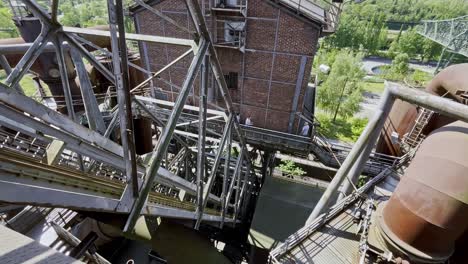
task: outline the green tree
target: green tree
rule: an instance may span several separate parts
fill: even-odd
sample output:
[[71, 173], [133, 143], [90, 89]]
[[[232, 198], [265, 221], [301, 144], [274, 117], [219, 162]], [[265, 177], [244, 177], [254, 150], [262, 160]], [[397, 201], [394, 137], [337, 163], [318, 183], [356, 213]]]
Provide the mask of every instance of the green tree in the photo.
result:
[[365, 75], [361, 67], [362, 55], [358, 54], [356, 57], [353, 52], [343, 50], [338, 53], [332, 66], [331, 71], [328, 77], [321, 87], [318, 90], [318, 103], [320, 108], [333, 115], [333, 122], [336, 121], [336, 117], [339, 116], [347, 118], [351, 116], [359, 110], [359, 104], [362, 100], [361, 85], [362, 79]]
[[403, 33], [399, 39], [397, 47], [397, 51], [401, 53], [405, 53], [412, 58], [413, 58], [418, 54], [419, 54], [423, 45], [424, 38], [416, 32], [417, 31], [413, 28]]
[[407, 74], [409, 70], [409, 58], [408, 54], [404, 53], [399, 53], [392, 62], [391, 69], [394, 73], [401, 74]]
[[[449, 1], [443, 0], [369, 0], [358, 3], [349, 3], [345, 5], [338, 27], [335, 33], [325, 39], [324, 43], [329, 47], [336, 48], [350, 48], [356, 51], [361, 47], [371, 53], [386, 47], [386, 39], [387, 27], [396, 30], [402, 30], [424, 19], [445, 19], [459, 17], [468, 14], [468, 0], [453, 0]], [[424, 38], [420, 36], [413, 30], [409, 30], [397, 38], [396, 42], [392, 43], [390, 52], [393, 56], [400, 52], [407, 53], [411, 58], [420, 55], [424, 59], [432, 59], [438, 56], [441, 51], [437, 45], [424, 42]]]
[[422, 50], [422, 54], [421, 52], [422, 57], [421, 59], [422, 61], [436, 59], [436, 57], [440, 55], [442, 51], [442, 46], [435, 42], [429, 39], [425, 38], [423, 41]]

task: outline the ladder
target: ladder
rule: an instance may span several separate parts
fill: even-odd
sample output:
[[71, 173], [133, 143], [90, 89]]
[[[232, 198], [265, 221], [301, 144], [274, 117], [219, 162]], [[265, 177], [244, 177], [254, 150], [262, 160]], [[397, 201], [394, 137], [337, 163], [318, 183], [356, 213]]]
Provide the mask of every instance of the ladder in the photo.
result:
[[415, 119], [415, 123], [410, 132], [405, 135], [403, 139], [403, 143], [406, 144], [412, 148], [415, 148], [424, 138], [424, 134], [423, 136], [422, 132], [428, 123], [434, 113], [434, 111], [428, 109], [422, 108], [416, 120]]

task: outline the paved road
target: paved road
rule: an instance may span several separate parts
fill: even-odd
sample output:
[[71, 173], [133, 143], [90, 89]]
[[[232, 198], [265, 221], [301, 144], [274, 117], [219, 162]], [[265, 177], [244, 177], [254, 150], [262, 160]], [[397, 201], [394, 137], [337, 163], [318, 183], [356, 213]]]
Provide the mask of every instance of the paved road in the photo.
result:
[[360, 105], [360, 111], [354, 116], [361, 118], [366, 118], [370, 119], [373, 116], [378, 105], [380, 100], [381, 94], [367, 92], [363, 92], [363, 99]]
[[[376, 93], [364, 92], [363, 96], [363, 100], [361, 103], [361, 107], [360, 111], [356, 115], [357, 117], [364, 118], [371, 118], [379, 102], [381, 95]], [[376, 74], [372, 70], [372, 68], [379, 66], [391, 64], [392, 60], [384, 58], [374, 57], [363, 58], [363, 68], [366, 72], [366, 74], [371, 75]], [[414, 62], [409, 64], [410, 68], [417, 69], [427, 72], [432, 74], [435, 70], [435, 66], [427, 64], [422, 64]]]
[[[363, 59], [363, 69], [365, 70], [366, 74], [373, 75], [374, 73], [372, 70], [372, 68], [379, 66], [391, 64], [392, 60], [384, 58], [376, 57], [368, 57]], [[432, 73], [433, 73], [436, 67], [431, 64], [431, 65], [427, 64], [423, 64], [415, 62], [411, 62], [409, 66], [413, 69], [418, 69], [425, 72]]]

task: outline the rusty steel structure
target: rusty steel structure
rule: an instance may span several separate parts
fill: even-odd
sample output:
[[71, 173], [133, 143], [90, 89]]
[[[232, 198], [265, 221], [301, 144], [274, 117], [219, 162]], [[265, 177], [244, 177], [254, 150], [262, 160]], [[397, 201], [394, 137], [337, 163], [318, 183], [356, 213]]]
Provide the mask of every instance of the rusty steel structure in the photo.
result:
[[406, 171], [404, 176], [388, 202], [383, 205], [382, 216], [379, 220], [379, 227], [384, 238], [389, 245], [416, 262], [443, 262], [453, 254], [455, 241], [463, 234], [468, 227], [468, 198], [466, 197], [468, 182], [466, 175], [468, 163], [467, 147], [468, 141], [468, 124], [458, 121], [433, 131], [421, 145], [418, 152]]
[[[466, 261], [466, 242], [468, 203], [466, 198], [467, 188], [467, 178], [468, 108], [463, 102], [442, 97], [437, 94], [402, 86], [401, 84], [387, 82], [385, 91], [379, 109], [371, 120], [315, 207], [304, 226], [290, 236], [270, 252], [270, 260], [275, 263], [294, 263], [306, 260], [316, 263], [328, 263], [327, 254], [338, 255], [337, 264], [359, 254], [359, 263], [445, 263], [450, 258]], [[355, 173], [360, 173], [362, 164], [368, 159], [367, 147], [376, 143], [375, 134], [380, 134], [393, 103], [397, 99], [429, 110], [457, 121], [434, 131], [419, 145], [408, 152], [390, 168], [386, 170], [329, 208], [341, 183], [354, 180]], [[466, 65], [458, 65], [440, 73], [429, 86], [445, 92], [466, 89]], [[360, 237], [343, 237], [339, 234], [350, 231], [360, 233]], [[356, 245], [355, 251], [348, 249], [352, 245]], [[343, 248], [344, 252], [336, 252]], [[360, 224], [353, 225], [353, 221]]]
[[[399, 142], [392, 141], [392, 133], [397, 134], [399, 139], [405, 143], [412, 145], [417, 145], [425, 135], [429, 134], [436, 129], [455, 121], [453, 118], [437, 114], [433, 114], [427, 115], [428, 111], [422, 108], [400, 100], [397, 100], [390, 113], [384, 126], [384, 132], [377, 145], [377, 151], [383, 153], [390, 155], [399, 156], [404, 154], [406, 150], [405, 146]], [[468, 64], [459, 64], [445, 68], [438, 74], [434, 78], [427, 86], [425, 90], [430, 93], [441, 97], [456, 101], [463, 104], [468, 104], [467, 100], [468, 88], [466, 87], [467, 77], [464, 73], [468, 70]], [[410, 133], [416, 129], [418, 129], [419, 137], [410, 138]], [[417, 121], [421, 116], [426, 122], [421, 123]], [[427, 121], [423, 118], [426, 114]]]
[[[455, 254], [454, 259], [466, 261], [466, 234], [468, 227], [466, 222], [468, 201], [466, 197], [467, 176], [466, 175], [468, 131], [468, 105], [394, 83], [386, 83], [385, 96], [381, 99], [380, 109], [371, 120], [309, 217], [305, 225], [289, 237], [270, 252], [270, 260], [275, 263], [296, 263], [304, 260], [327, 264], [328, 259], [322, 259], [328, 254], [338, 255], [336, 263], [342, 263], [359, 254], [359, 263], [444, 263]], [[383, 123], [396, 99], [420, 106], [458, 121], [434, 131], [421, 144], [407, 153], [390, 168], [384, 171], [361, 187], [342, 199], [328, 209], [339, 186], [345, 180], [352, 181], [355, 174], [368, 157], [365, 150], [369, 144], [375, 144], [375, 133], [379, 134], [383, 127]], [[432, 83], [448, 90], [466, 86], [466, 76], [459, 71], [467, 65], [460, 65], [453, 71], [458, 73], [451, 79], [444, 79], [449, 75], [443, 74]], [[359, 240], [352, 236], [346, 237], [339, 235], [343, 232], [355, 232], [355, 227], [360, 235]], [[351, 223], [357, 220], [359, 224], [354, 227]], [[355, 251], [349, 249], [355, 244]], [[403, 169], [404, 175], [398, 176]]]
[[[108, 28], [75, 28], [62, 26], [57, 19], [58, 0], [52, 1], [48, 10], [33, 0], [23, 0], [21, 13], [14, 16], [35, 24], [36, 38], [18, 47], [0, 44], [1, 66], [9, 73], [4, 84], [0, 82], [0, 122], [6, 138], [0, 153], [2, 157], [2, 174], [7, 175], [0, 181], [0, 200], [5, 203], [72, 208], [76, 210], [112, 213], [128, 216], [124, 230], [130, 234], [141, 215], [153, 215], [194, 221], [197, 230], [204, 221], [221, 226], [226, 223], [233, 224], [241, 222], [251, 196], [259, 186], [259, 174], [253, 165], [240, 123], [235, 118], [232, 104], [215, 50], [197, 1], [187, 1], [188, 10], [196, 28], [195, 39], [179, 39], [127, 33], [124, 27], [124, 9], [122, 1], [108, 1], [109, 23]], [[51, 67], [36, 65], [36, 69], [56, 68], [54, 95], [62, 97], [64, 109], [58, 112], [26, 96], [18, 82], [42, 57], [49, 56]], [[188, 49], [183, 55], [156, 73], [149, 73], [130, 57], [126, 46], [128, 40], [175, 45]], [[151, 81], [180, 60], [191, 56], [191, 63], [176, 102], [160, 101], [151, 96]], [[193, 83], [200, 72], [214, 72], [226, 107], [224, 111], [208, 109], [206, 95], [201, 94], [199, 107], [186, 105], [186, 100], [192, 92]], [[95, 92], [96, 81], [89, 74], [84, 59], [92, 65], [94, 71], [109, 84], [110, 104], [102, 111], [102, 104], [108, 102]], [[234, 147], [241, 154], [236, 157], [230, 155]], [[44, 77], [51, 73], [38, 71]], [[196, 133], [197, 127], [206, 133]], [[77, 108], [77, 99], [83, 104]], [[151, 76], [146, 79], [134, 76]], [[104, 53], [105, 61], [98, 55]], [[14, 193], [24, 193], [21, 197]]]

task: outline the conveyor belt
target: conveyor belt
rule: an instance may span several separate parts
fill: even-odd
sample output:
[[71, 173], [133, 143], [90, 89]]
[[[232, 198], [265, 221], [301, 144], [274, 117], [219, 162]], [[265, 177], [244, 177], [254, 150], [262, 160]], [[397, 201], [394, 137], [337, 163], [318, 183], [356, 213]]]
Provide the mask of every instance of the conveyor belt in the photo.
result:
[[[102, 177], [98, 177], [83, 173], [79, 171], [59, 166], [48, 165], [33, 157], [20, 153], [6, 149], [0, 149], [0, 201], [10, 203], [15, 203], [57, 207], [70, 207], [76, 210], [91, 210], [121, 213], [127, 213], [128, 209], [122, 208], [118, 209], [119, 200], [125, 188], [125, 184], [119, 180]], [[161, 193], [151, 192], [148, 199], [147, 205], [147, 209], [144, 214], [153, 215], [164, 215], [165, 211], [160, 209], [165, 209], [172, 212], [165, 216], [172, 216], [177, 217], [177, 211], [180, 211], [181, 218], [193, 218], [189, 215], [195, 216], [196, 205], [189, 201], [182, 201], [175, 197]], [[20, 196], [12, 195], [10, 188], [17, 188], [18, 192], [27, 188], [46, 194], [50, 193], [50, 197], [41, 196], [36, 198], [32, 193], [26, 193]], [[103, 202], [104, 206], [97, 204], [76, 204], [76, 202], [68, 201], [72, 196], [89, 198], [91, 199], [83, 199], [90, 202], [94, 199]], [[212, 215], [207, 220], [217, 221], [219, 217], [219, 213], [215, 210], [207, 208], [204, 212], [208, 215]], [[61, 198], [58, 194], [65, 195]]]

